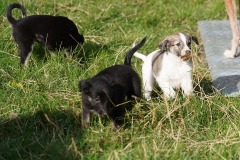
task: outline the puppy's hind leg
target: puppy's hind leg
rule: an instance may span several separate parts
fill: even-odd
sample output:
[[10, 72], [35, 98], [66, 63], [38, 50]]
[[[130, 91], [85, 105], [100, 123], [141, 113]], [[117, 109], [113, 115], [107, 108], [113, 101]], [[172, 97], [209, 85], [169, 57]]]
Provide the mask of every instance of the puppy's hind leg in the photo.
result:
[[147, 101], [151, 100], [151, 93], [153, 89], [153, 86], [155, 83], [156, 82], [154, 77], [153, 74], [152, 67], [152, 63], [148, 61], [147, 61], [143, 64], [142, 68], [142, 72], [143, 82], [144, 97]]
[[239, 23], [238, 25], [237, 12], [236, 4], [235, 0], [225, 0], [225, 4], [226, 8], [228, 14], [233, 37], [232, 38], [231, 46], [231, 50], [226, 50], [224, 53], [225, 56], [229, 58], [235, 58], [237, 55], [238, 49], [240, 38]]
[[144, 81], [143, 88], [144, 86], [144, 91], [143, 95], [144, 93], [144, 97], [147, 101], [151, 100], [151, 93], [153, 89], [153, 84], [155, 84], [151, 81]]
[[147, 101], [151, 100], [151, 93], [153, 89], [153, 85], [155, 84], [155, 78], [153, 76], [151, 71], [146, 72], [146, 71], [147, 70], [143, 71], [143, 86], [144, 94], [143, 92], [144, 97]]
[[20, 61], [20, 65], [22, 65], [27, 66], [28, 62], [32, 49], [33, 45], [33, 40], [32, 42], [30, 41], [28, 42], [24, 42], [18, 43], [19, 49]]

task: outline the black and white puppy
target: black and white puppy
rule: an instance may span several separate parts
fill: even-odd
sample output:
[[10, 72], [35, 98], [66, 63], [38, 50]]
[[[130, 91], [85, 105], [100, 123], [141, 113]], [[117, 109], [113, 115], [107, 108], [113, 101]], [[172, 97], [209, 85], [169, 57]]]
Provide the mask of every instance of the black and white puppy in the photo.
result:
[[138, 75], [131, 66], [131, 59], [134, 53], [143, 46], [146, 40], [146, 36], [139, 44], [132, 48], [128, 51], [123, 65], [117, 65], [109, 67], [103, 70], [93, 77], [88, 79], [82, 80], [79, 83], [79, 91], [82, 92], [82, 123], [83, 127], [87, 126], [90, 120], [90, 113], [96, 113], [102, 116], [107, 116], [113, 123], [115, 128], [117, 128], [123, 124], [123, 119], [126, 112], [131, 110], [133, 106], [132, 102], [134, 95], [137, 99], [141, 98], [141, 81]]
[[167, 98], [175, 97], [175, 93], [174, 88], [181, 88], [184, 92], [185, 95], [189, 95], [193, 92], [192, 75], [192, 70], [191, 41], [193, 41], [198, 45], [198, 41], [196, 37], [183, 33], [179, 33], [166, 37], [159, 45], [160, 50], [156, 50], [146, 56], [137, 52], [133, 55], [144, 61], [142, 68], [143, 84], [144, 92], [144, 96], [146, 100], [151, 100], [151, 92], [153, 89], [153, 85], [157, 82], [159, 86], [162, 90], [164, 94]]
[[[20, 62], [21, 65], [27, 65], [28, 60], [33, 46], [34, 41], [38, 42], [45, 48], [52, 50], [56, 49], [65, 48], [69, 50], [76, 47], [78, 43], [83, 43], [84, 39], [83, 35], [80, 35], [76, 26], [73, 22], [66, 17], [61, 16], [39, 15], [26, 16], [26, 12], [24, 7], [17, 3], [13, 3], [8, 7], [6, 15], [8, 20], [11, 24], [13, 29], [13, 35], [14, 39], [18, 45], [19, 48]], [[20, 9], [24, 18], [17, 20], [12, 16], [12, 10], [16, 8]]]

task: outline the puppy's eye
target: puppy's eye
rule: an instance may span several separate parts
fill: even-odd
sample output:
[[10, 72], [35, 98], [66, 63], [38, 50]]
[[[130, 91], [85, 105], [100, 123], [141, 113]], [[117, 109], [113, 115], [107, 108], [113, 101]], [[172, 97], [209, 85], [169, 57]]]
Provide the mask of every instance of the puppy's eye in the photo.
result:
[[175, 44], [177, 47], [180, 47], [181, 44], [179, 42]]
[[191, 41], [188, 41], [187, 44], [189, 46], [191, 46]]

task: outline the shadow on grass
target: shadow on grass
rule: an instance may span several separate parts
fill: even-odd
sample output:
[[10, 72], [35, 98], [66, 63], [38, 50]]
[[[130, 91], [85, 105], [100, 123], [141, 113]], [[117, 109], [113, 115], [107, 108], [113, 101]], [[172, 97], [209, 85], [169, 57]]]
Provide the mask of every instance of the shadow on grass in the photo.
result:
[[211, 95], [215, 93], [215, 91], [213, 87], [213, 85], [211, 81], [205, 78], [203, 78], [198, 85], [194, 86], [195, 92], [200, 93], [204, 93], [206, 95]]
[[80, 117], [76, 116], [72, 111], [62, 111], [46, 112], [40, 111], [35, 114], [30, 116], [20, 117], [14, 116], [7, 120], [0, 120], [0, 159], [77, 159], [83, 154], [78, 152], [82, 149], [86, 148], [84, 142], [82, 142], [83, 136], [80, 123]]
[[[64, 52], [64, 56], [71, 56], [80, 63], [84, 63], [85, 62], [90, 58], [92, 58], [96, 56], [99, 51], [103, 50], [107, 50], [109, 49], [107, 45], [103, 45], [94, 43], [89, 41], [89, 42], [84, 43], [83, 45], [79, 45], [74, 49], [73, 50]], [[35, 42], [33, 51], [33, 55], [37, 60], [38, 61], [44, 61], [44, 63], [47, 59], [47, 55], [49, 55], [49, 51], [48, 50], [44, 50], [40, 44], [36, 43]], [[57, 50], [53, 51], [50, 51], [58, 54], [62, 54], [62, 50], [57, 51]]]
[[105, 51], [109, 50], [109, 47], [105, 44], [97, 44], [90, 41], [86, 43], [85, 43], [81, 46], [82, 48], [77, 55], [79, 59], [80, 58], [85, 57], [87, 60], [90, 57], [95, 57], [97, 53], [101, 51], [101, 50], [105, 50]]

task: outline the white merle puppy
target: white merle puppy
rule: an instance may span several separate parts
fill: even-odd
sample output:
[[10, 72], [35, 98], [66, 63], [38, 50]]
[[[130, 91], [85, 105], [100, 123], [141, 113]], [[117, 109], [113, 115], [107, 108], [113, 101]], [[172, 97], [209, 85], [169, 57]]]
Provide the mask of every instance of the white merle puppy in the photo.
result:
[[167, 37], [159, 43], [159, 50], [156, 50], [146, 56], [140, 53], [136, 52], [135, 51], [134, 56], [138, 57], [144, 61], [142, 68], [143, 83], [144, 93], [144, 97], [147, 101], [151, 99], [151, 92], [153, 89], [153, 85], [157, 82], [159, 86], [162, 90], [164, 94], [167, 98], [175, 97], [175, 93], [174, 88], [181, 88], [184, 92], [185, 95], [189, 95], [193, 92], [192, 75], [192, 67], [191, 44], [192, 40], [198, 45], [198, 41], [196, 37], [185, 33], [178, 33]]

